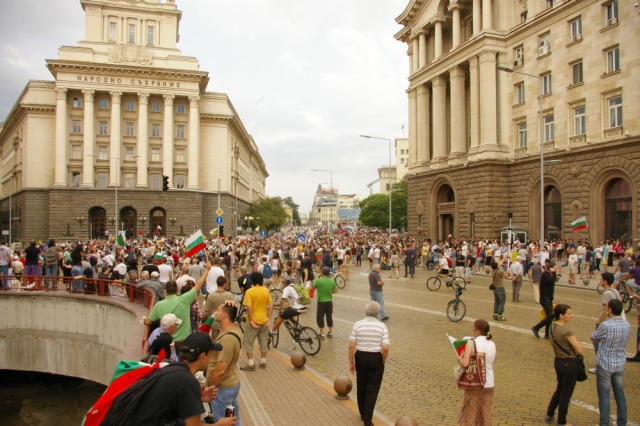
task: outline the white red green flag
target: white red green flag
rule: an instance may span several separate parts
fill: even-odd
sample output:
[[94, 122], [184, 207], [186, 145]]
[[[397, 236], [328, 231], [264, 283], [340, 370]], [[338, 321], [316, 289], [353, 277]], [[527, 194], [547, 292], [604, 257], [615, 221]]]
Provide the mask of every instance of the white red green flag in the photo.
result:
[[126, 231], [119, 231], [117, 237], [117, 245], [121, 247], [123, 247], [125, 246], [126, 238]]
[[571, 223], [572, 230], [574, 231], [578, 231], [584, 229], [588, 229], [588, 225], [586, 217], [585, 218], [584, 216], [577, 219]]
[[185, 254], [185, 259], [197, 253], [205, 248], [203, 236], [201, 231], [197, 230], [196, 232], [189, 237], [186, 241], [186, 246], [187, 250]]
[[461, 357], [465, 349], [467, 341], [470, 340], [466, 337], [465, 337], [461, 339], [457, 339], [447, 334], [447, 336], [458, 356], [459, 357]]
[[210, 231], [210, 235], [215, 239], [219, 238], [218, 237], [218, 230], [219, 229], [215, 228]]

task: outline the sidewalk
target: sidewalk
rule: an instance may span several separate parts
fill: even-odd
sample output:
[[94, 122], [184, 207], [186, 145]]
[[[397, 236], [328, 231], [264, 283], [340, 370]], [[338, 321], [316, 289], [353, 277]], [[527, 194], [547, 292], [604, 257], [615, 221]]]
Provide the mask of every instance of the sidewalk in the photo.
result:
[[[267, 360], [267, 368], [249, 372], [239, 370], [241, 384], [240, 389], [240, 412], [243, 426], [317, 425], [362, 425], [358, 411], [355, 389], [349, 394], [350, 399], [342, 401], [335, 398], [333, 384], [312, 369], [295, 370], [290, 361], [289, 354], [278, 350], [270, 349]], [[373, 423], [378, 425], [394, 423], [375, 413]], [[242, 365], [246, 364], [246, 355], [242, 355], [237, 364]], [[259, 353], [255, 352], [253, 357], [259, 357]], [[355, 376], [351, 376], [352, 381], [355, 381]]]

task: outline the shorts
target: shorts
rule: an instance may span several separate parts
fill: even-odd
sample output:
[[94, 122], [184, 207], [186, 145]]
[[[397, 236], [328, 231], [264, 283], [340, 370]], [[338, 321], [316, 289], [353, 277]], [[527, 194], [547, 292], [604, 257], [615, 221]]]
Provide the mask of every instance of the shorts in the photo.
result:
[[279, 315], [282, 319], [286, 320], [301, 314], [302, 313], [304, 313], [304, 311], [299, 311], [293, 308], [289, 307], [288, 307], [283, 310], [283, 312]]
[[339, 264], [337, 265], [342, 265], [344, 263], [343, 259], [338, 259], [337, 263]]

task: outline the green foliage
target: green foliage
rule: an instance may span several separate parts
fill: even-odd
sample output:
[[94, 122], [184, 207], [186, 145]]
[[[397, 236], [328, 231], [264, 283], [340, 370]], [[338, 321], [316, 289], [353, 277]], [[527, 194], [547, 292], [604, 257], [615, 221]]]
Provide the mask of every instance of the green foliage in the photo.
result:
[[301, 225], [301, 221], [298, 210], [299, 206], [293, 200], [290, 196], [283, 199], [284, 203], [285, 203], [290, 207], [292, 208], [292, 218], [294, 225], [300, 226]]
[[246, 215], [254, 218], [252, 221], [252, 227], [260, 226], [261, 229], [267, 230], [276, 229], [288, 222], [288, 217], [286, 211], [281, 205], [282, 198], [278, 197], [267, 197], [256, 201], [251, 205]]
[[[389, 196], [384, 194], [373, 194], [360, 202], [361, 212], [359, 218], [360, 222], [366, 226], [372, 226], [384, 229], [387, 229], [389, 224]], [[397, 229], [406, 229], [407, 223], [407, 182], [404, 180], [392, 185], [392, 228]]]

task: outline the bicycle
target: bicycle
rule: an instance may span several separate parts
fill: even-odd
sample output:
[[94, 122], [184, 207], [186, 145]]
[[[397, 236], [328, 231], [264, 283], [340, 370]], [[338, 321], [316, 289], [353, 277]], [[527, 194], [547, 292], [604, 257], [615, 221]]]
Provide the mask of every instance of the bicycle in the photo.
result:
[[460, 298], [464, 288], [454, 285], [455, 293], [455, 299], [448, 302], [446, 310], [446, 314], [448, 319], [453, 322], [458, 322], [462, 320], [466, 314], [466, 305]]
[[333, 279], [336, 283], [336, 286], [341, 289], [344, 289], [346, 282], [345, 278], [339, 273], [337, 272], [332, 272], [334, 273], [330, 273], [329, 277]]
[[[429, 278], [426, 282], [427, 288], [431, 291], [437, 291], [441, 287], [443, 279], [440, 275], [438, 275]], [[466, 281], [461, 277], [452, 275], [447, 280], [446, 278], [445, 283], [446, 287], [450, 287], [454, 286], [461, 287], [462, 289], [466, 288]]]
[[[300, 325], [299, 320], [299, 315], [295, 315], [294, 317], [288, 319], [284, 319], [282, 323], [289, 333], [293, 341], [298, 344], [303, 351], [308, 355], [315, 355], [320, 351], [321, 343], [319, 335], [313, 328]], [[279, 335], [280, 327], [273, 332], [271, 339], [271, 343], [274, 348], [278, 347], [279, 339]]]

